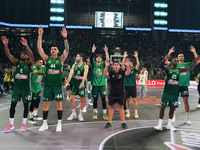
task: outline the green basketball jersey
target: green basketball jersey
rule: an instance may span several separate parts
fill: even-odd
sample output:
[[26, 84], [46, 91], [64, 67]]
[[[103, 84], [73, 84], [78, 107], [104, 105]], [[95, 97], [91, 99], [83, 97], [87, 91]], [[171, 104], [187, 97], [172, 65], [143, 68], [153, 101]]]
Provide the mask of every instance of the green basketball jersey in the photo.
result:
[[105, 85], [105, 77], [104, 72], [105, 66], [105, 62], [101, 62], [101, 64], [99, 65], [95, 62], [93, 62], [91, 68], [92, 68], [91, 71], [92, 71], [91, 84], [94, 86], [101, 86]]
[[169, 66], [169, 70], [167, 75], [167, 79], [165, 80], [165, 84], [163, 94], [173, 95], [177, 95], [178, 96], [179, 80], [179, 68], [178, 68], [175, 70], [170, 67], [172, 66]]
[[84, 66], [87, 64], [84, 63], [80, 66], [78, 66], [78, 63], [76, 63], [74, 69], [74, 75], [73, 73], [74, 80], [74, 84], [80, 84], [82, 81], [84, 74]]
[[29, 65], [28, 62], [24, 63], [23, 64], [20, 60], [17, 65], [16, 63], [16, 68], [14, 72], [14, 90], [28, 90], [29, 92], [30, 88], [30, 74], [31, 70]]
[[62, 70], [62, 65], [60, 61], [60, 58], [58, 57], [54, 60], [50, 57], [52, 56], [50, 56], [47, 61], [46, 64], [46, 72], [45, 85], [62, 85], [62, 73], [61, 68]]
[[[31, 77], [31, 92], [36, 93], [40, 92], [41, 90], [41, 83], [43, 76], [40, 76], [32, 74]], [[43, 65], [39, 68], [38, 69], [34, 63], [33, 69], [33, 73], [35, 71], [44, 73], [45, 71], [45, 66]]]
[[[179, 86], [189, 86], [190, 84], [190, 71], [186, 72], [184, 72], [180, 73], [179, 82]], [[187, 63], [179, 64], [178, 64], [177, 68], [186, 68], [192, 65], [194, 63], [192, 62], [185, 62]]]
[[125, 76], [124, 83], [125, 81], [125, 86], [136, 86], [136, 75], [137, 71], [134, 67], [134, 69], [130, 70], [130, 74], [127, 76]]

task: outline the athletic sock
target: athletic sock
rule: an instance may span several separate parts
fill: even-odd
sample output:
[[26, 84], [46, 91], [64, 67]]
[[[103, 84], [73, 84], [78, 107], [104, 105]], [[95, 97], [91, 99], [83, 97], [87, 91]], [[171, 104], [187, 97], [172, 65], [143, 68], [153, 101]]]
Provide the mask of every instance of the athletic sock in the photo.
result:
[[93, 112], [96, 113], [97, 113], [97, 109], [93, 109]]
[[128, 113], [130, 113], [130, 110], [128, 109], [125, 111]]
[[27, 118], [23, 118], [23, 123], [26, 124], [27, 120]]
[[13, 124], [14, 124], [14, 118], [10, 118], [10, 123]]
[[138, 112], [138, 110], [135, 110], [135, 114], [139, 113]]
[[103, 113], [106, 113], [108, 111], [105, 109], [103, 109]]
[[37, 115], [38, 110], [34, 110], [33, 113], [34, 116], [38, 116]]

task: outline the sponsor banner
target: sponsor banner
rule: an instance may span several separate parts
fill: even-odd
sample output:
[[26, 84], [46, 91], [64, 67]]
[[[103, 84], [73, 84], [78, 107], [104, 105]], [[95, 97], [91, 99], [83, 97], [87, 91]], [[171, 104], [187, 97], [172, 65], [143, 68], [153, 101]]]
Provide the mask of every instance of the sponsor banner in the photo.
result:
[[[147, 87], [163, 87], [165, 83], [165, 80], [160, 80], [154, 79], [156, 80], [152, 79], [148, 79], [150, 80], [147, 80]], [[139, 86], [139, 79], [136, 79], [137, 83], [137, 86]]]

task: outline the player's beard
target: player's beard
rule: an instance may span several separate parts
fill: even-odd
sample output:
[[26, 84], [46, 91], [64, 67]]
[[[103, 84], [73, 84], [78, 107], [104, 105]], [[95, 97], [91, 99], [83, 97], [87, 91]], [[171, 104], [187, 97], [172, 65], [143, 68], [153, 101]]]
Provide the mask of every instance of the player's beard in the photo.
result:
[[26, 61], [26, 58], [21, 58], [22, 61]]

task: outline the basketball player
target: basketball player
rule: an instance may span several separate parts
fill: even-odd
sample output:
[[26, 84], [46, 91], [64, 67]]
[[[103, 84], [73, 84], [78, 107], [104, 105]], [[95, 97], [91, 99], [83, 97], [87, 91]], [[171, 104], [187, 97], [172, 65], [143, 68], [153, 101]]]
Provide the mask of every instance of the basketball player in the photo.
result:
[[[12, 96], [10, 110], [10, 122], [8, 126], [4, 130], [4, 132], [9, 132], [14, 129], [14, 121], [15, 109], [18, 101], [20, 101], [22, 97], [22, 100], [24, 105], [23, 120], [22, 124], [21, 125], [21, 131], [26, 131], [26, 125], [28, 113], [29, 102], [31, 102], [30, 79], [30, 74], [34, 64], [34, 59], [33, 54], [31, 50], [28, 45], [27, 41], [25, 38], [21, 38], [21, 42], [23, 46], [25, 46], [27, 51], [22, 51], [21, 54], [21, 61], [17, 59], [12, 55], [11, 56], [10, 51], [8, 47], [8, 43], [9, 41], [6, 36], [2, 36], [1, 38], [4, 45], [5, 52], [10, 61], [14, 64], [16, 68], [14, 72], [14, 87], [12, 92]], [[28, 60], [29, 57], [29, 62]]]
[[42, 45], [43, 27], [41, 25], [38, 30], [38, 38], [37, 45], [38, 51], [44, 62], [46, 66], [46, 70], [45, 74], [46, 74], [44, 86], [44, 96], [43, 119], [43, 123], [41, 127], [40, 126], [39, 131], [44, 131], [48, 129], [48, 125], [47, 120], [49, 109], [50, 102], [54, 100], [56, 101], [57, 109], [58, 121], [56, 129], [56, 132], [61, 132], [62, 130], [62, 114], [63, 110], [62, 105], [63, 96], [62, 89], [62, 71], [61, 69], [64, 62], [68, 55], [69, 51], [69, 46], [67, 38], [67, 33], [66, 28], [63, 27], [61, 33], [64, 39], [65, 50], [64, 50], [62, 55], [59, 57], [58, 55], [59, 51], [57, 47], [56, 46], [52, 46], [50, 51], [51, 55], [50, 56], [46, 55], [42, 47]]
[[67, 80], [65, 87], [67, 87], [68, 86], [70, 81], [73, 75], [74, 77], [74, 81], [72, 90], [71, 99], [71, 106], [72, 114], [66, 119], [68, 120], [72, 120], [76, 118], [77, 118], [77, 116], [75, 110], [75, 99], [76, 95], [79, 95], [81, 100], [80, 111], [79, 110], [78, 120], [80, 121], [84, 121], [84, 119], [82, 115], [84, 107], [85, 107], [86, 101], [86, 95], [85, 90], [86, 84], [86, 80], [88, 72], [88, 66], [87, 64], [83, 62], [83, 55], [81, 54], [77, 54], [76, 57], [76, 61], [77, 63], [73, 65]]

